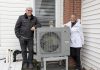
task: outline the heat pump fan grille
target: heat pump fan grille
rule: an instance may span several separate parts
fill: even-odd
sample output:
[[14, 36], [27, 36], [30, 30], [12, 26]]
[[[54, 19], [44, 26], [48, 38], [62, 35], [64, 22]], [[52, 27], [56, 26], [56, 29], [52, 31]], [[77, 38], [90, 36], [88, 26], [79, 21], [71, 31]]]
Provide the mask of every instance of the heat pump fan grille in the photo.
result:
[[44, 33], [41, 38], [40, 40], [40, 44], [43, 51], [46, 52], [55, 52], [60, 46], [60, 42], [61, 44], [60, 38], [57, 33], [53, 32], [46, 32], [48, 33]]

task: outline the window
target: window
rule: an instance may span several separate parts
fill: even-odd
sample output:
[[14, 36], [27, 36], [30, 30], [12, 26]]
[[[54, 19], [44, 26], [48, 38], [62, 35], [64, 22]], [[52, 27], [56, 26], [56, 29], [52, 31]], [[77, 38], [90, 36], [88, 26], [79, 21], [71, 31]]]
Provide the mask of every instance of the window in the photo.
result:
[[40, 24], [41, 22], [41, 25], [45, 26], [49, 26], [49, 22], [53, 21], [53, 25], [55, 26], [55, 21], [56, 23], [55, 16], [55, 3], [56, 5], [55, 0], [35, 0], [35, 16], [37, 16], [37, 19], [38, 17]]

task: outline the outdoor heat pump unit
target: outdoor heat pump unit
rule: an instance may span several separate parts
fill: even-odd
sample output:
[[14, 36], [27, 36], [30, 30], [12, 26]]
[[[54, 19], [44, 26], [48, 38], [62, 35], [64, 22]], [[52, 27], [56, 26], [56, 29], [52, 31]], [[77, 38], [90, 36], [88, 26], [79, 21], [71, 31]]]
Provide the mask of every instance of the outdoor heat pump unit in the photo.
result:
[[46, 57], [54, 57], [58, 56], [56, 57], [62, 56], [66, 56], [70, 55], [70, 31], [69, 27], [58, 27], [60, 28], [52, 27], [44, 27], [40, 28], [36, 28], [38, 29], [35, 31], [34, 41], [34, 45], [35, 43], [37, 55], [36, 56], [41, 59], [43, 56], [43, 58]]

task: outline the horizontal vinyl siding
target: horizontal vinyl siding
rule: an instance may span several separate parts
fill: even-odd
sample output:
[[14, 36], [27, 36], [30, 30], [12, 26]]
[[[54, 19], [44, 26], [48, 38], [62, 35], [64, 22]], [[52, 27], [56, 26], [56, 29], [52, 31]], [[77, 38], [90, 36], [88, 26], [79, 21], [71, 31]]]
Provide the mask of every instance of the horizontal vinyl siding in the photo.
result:
[[92, 69], [96, 70], [100, 70], [100, 0], [82, 0], [82, 15], [81, 13], [82, 17], [82, 21], [84, 36], [85, 40], [85, 44], [82, 49], [81, 51], [81, 55], [82, 65], [84, 67], [88, 70]]
[[[25, 8], [27, 7], [31, 7], [33, 3], [32, 4], [32, 0], [0, 0], [0, 47], [8, 47], [6, 48], [10, 47], [16, 48], [20, 49], [19, 44], [19, 42], [15, 35], [14, 29], [16, 21], [17, 21], [19, 15], [21, 15], [25, 13]], [[0, 49], [0, 56], [4, 55], [4, 52], [6, 55], [6, 51], [5, 50], [7, 49], [4, 50]]]

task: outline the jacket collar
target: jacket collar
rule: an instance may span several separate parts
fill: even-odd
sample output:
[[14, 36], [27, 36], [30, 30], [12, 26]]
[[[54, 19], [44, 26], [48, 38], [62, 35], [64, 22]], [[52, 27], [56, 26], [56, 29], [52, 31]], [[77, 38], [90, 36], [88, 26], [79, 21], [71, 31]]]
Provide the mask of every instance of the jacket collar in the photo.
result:
[[[28, 18], [28, 17], [26, 13], [25, 12], [24, 16], [27, 20]], [[31, 15], [31, 19], [30, 20], [34, 19], [34, 17], [35, 16]]]

